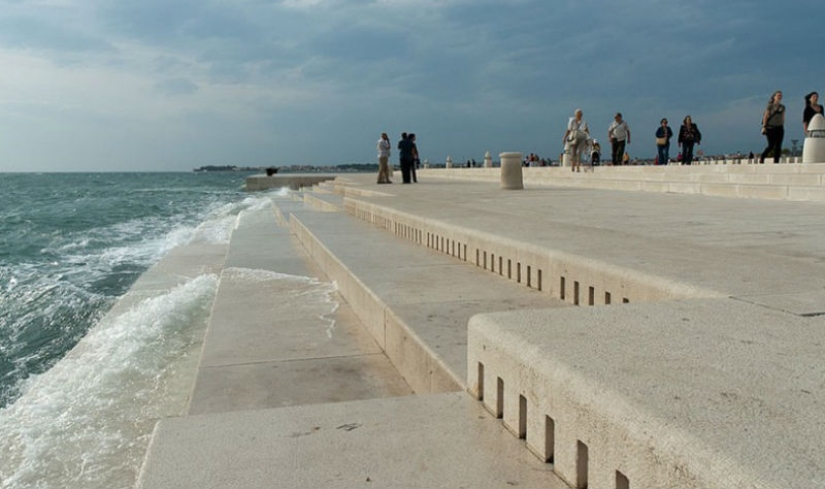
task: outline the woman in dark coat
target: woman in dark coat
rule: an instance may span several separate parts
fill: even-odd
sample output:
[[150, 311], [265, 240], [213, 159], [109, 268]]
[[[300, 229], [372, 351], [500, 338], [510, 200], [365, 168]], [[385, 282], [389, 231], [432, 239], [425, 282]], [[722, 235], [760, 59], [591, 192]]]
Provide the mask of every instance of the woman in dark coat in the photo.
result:
[[682, 148], [682, 165], [690, 165], [693, 158], [693, 150], [694, 144], [701, 144], [701, 134], [696, 125], [692, 123], [691, 115], [685, 116], [685, 118], [680, 128], [678, 138], [678, 143]]

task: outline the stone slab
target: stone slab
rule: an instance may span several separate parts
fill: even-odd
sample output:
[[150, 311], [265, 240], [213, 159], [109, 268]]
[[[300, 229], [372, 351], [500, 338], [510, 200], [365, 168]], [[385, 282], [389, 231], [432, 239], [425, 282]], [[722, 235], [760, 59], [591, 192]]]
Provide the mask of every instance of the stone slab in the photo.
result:
[[463, 393], [372, 400], [166, 419], [158, 423], [138, 485], [142, 488], [355, 488], [450, 488], [461, 487], [484, 488], [516, 487], [561, 488], [568, 487], [550, 471], [552, 466], [535, 458], [476, 402]]
[[759, 295], [745, 296], [735, 297], [738, 299], [751, 303], [801, 316], [812, 316], [825, 315], [825, 290], [800, 290], [796, 292], [787, 294], [775, 294], [767, 293]]
[[411, 394], [410, 389], [345, 302], [341, 303], [336, 288], [310, 260], [292, 234], [280, 224], [275, 207], [263, 207], [241, 215], [229, 245], [227, 265], [222, 272], [203, 346], [198, 372], [189, 407], [189, 413], [216, 412]]
[[[525, 395], [535, 417], [548, 415], [555, 420], [557, 469], [569, 482], [575, 481], [576, 439], [591, 448], [591, 483], [598, 488], [607, 485], [618, 469], [636, 486], [729, 487], [805, 487], [821, 485], [825, 471], [825, 449], [819, 441], [825, 434], [824, 394], [821, 387], [825, 369], [819, 360], [825, 339], [825, 317], [801, 317], [731, 299], [704, 299], [605, 307], [523, 311], [475, 316], [470, 323], [470, 376], [475, 375], [475, 361], [484, 363], [485, 404], [495, 403], [495, 377], [503, 378], [507, 406], [518, 406], [517, 394]], [[509, 417], [511, 429], [518, 429], [512, 409], [505, 408], [505, 422]], [[539, 440], [536, 450], [540, 450], [543, 432], [533, 437], [528, 430], [527, 439]], [[527, 426], [543, 426], [534, 420]]]
[[342, 357], [263, 362], [257, 363], [228, 365], [217, 367], [200, 367], [196, 386], [193, 393], [189, 411], [189, 415], [326, 403], [411, 395], [412, 390], [397, 373], [385, 355], [377, 353], [368, 355], [363, 354]]
[[[434, 250], [403, 240], [347, 215], [311, 212], [293, 212], [291, 216], [312, 232], [313, 237], [305, 240], [311, 243], [313, 239], [321, 243], [343, 270], [358, 280], [347, 280], [340, 290], [369, 330], [381, 335], [375, 338], [395, 363], [405, 357], [405, 365], [409, 370], [398, 367], [411, 386], [432, 386], [432, 379], [415, 379], [419, 375], [425, 375], [429, 372], [427, 356], [434, 355], [438, 363], [446, 367], [455, 378], [464, 380], [466, 361], [466, 323], [473, 314], [496, 310], [509, 310], [519, 307], [565, 307], [565, 303], [546, 294], [530, 289]], [[384, 309], [391, 310], [398, 323], [388, 320], [386, 312], [380, 313], [369, 307], [374, 297]], [[406, 343], [409, 337], [420, 344], [418, 348]], [[386, 331], [390, 327], [400, 327], [403, 331]], [[369, 297], [364, 297], [363, 289], [370, 291]], [[325, 270], [333, 267], [328, 263]]]
[[[817, 290], [825, 287], [825, 232], [821, 225], [822, 203], [740, 199], [690, 195], [622, 192], [603, 190], [528, 187], [522, 192], [502, 192], [493, 184], [435, 179], [412, 189], [392, 189], [399, 195], [395, 199], [360, 197], [357, 201], [418, 217], [422, 223], [438, 223], [441, 227], [486, 234], [491, 241], [505, 239], [522, 245], [596, 259], [607, 265], [727, 295], [760, 294], [768, 286], [773, 293], [792, 293], [798, 290]], [[450, 195], [450, 205], [444, 205], [443, 195]]]

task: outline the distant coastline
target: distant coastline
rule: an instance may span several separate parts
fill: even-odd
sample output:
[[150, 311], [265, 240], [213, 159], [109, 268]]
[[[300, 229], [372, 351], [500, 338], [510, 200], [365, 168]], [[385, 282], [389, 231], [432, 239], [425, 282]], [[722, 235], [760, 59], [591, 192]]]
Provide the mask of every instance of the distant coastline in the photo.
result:
[[341, 172], [378, 172], [378, 165], [375, 163], [351, 163], [326, 166], [304, 165], [294, 165], [273, 167], [259, 166], [213, 165], [202, 166], [193, 169], [195, 173], [204, 172], [266, 172], [267, 168], [277, 168], [278, 173], [328, 173], [332, 172], [336, 173]]

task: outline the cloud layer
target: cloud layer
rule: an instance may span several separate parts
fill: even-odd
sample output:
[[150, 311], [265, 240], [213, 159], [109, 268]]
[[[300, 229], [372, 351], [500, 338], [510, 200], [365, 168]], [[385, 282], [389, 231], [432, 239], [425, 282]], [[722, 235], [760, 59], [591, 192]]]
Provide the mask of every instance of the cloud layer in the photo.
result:
[[613, 113], [622, 111], [634, 134], [630, 155], [646, 158], [654, 155], [653, 133], [663, 116], [674, 124], [690, 113], [702, 129], [705, 153], [761, 151], [764, 144], [757, 125], [770, 93], [782, 88], [788, 108], [786, 144], [801, 138], [802, 97], [824, 79], [825, 71], [815, 53], [820, 40], [819, 3], [806, 0], [788, 3], [629, 0], [621, 2], [518, 0], [252, 0], [236, 1], [194, 0], [124, 2], [117, 0], [0, 1], [0, 171], [188, 170], [199, 165], [222, 164], [254, 165], [327, 164], [375, 161], [374, 143], [380, 132], [416, 131], [422, 155], [433, 161], [481, 159], [485, 152], [524, 151], [557, 158], [567, 118], [580, 106], [596, 137], [604, 137]]

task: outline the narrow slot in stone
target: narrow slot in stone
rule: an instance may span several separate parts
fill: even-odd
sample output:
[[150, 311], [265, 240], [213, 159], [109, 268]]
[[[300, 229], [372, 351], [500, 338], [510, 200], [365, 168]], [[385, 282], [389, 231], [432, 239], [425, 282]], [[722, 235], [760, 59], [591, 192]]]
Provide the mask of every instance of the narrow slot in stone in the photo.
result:
[[482, 402], [484, 398], [484, 367], [483, 363], [479, 362], [477, 367], [478, 373], [477, 372], [478, 378], [478, 382], [477, 399]]
[[545, 416], [545, 462], [550, 463], [554, 463], [555, 432], [555, 423], [553, 419], [549, 416]]
[[617, 469], [616, 474], [616, 478], [615, 485], [616, 489], [629, 489], [629, 481], [627, 477], [619, 471]]
[[518, 434], [518, 438], [526, 440], [527, 438], [527, 400], [523, 395], [519, 395], [519, 419]]
[[589, 461], [588, 448], [581, 440], [577, 440], [576, 467], [576, 489], [586, 489], [588, 485], [588, 465]]
[[595, 303], [595, 291], [594, 287], [590, 286], [589, 289], [588, 301], [588, 305], [593, 306]]
[[503, 418], [504, 410], [504, 381], [499, 376], [497, 379], [497, 391], [496, 410], [495, 414], [497, 418]]

